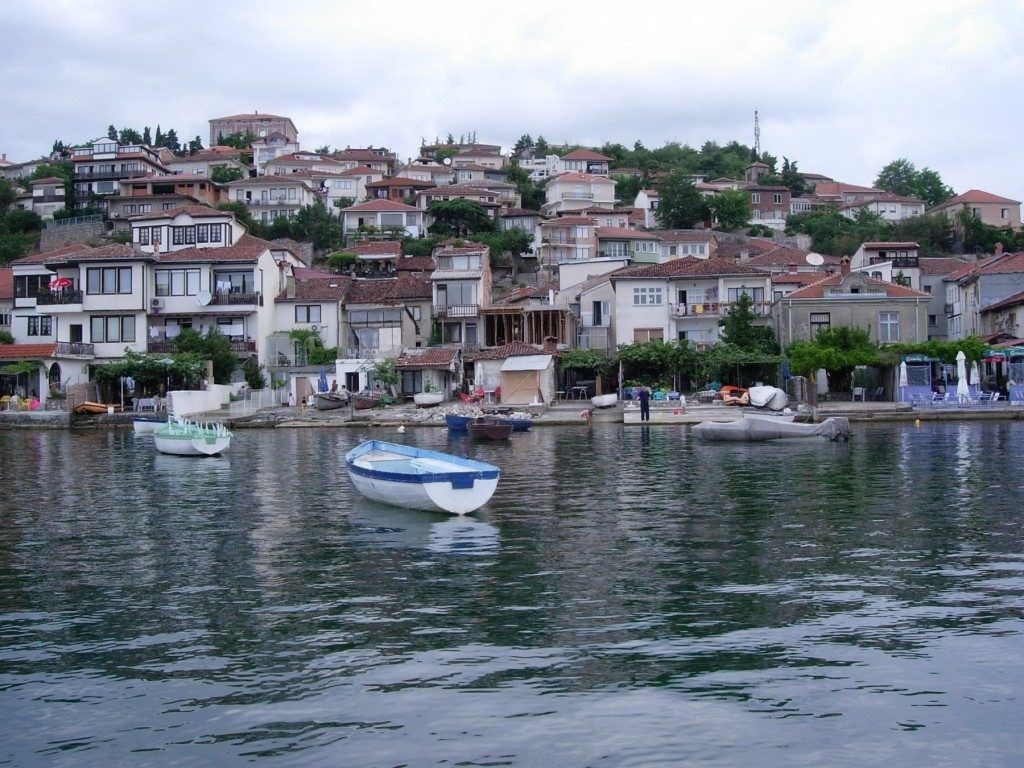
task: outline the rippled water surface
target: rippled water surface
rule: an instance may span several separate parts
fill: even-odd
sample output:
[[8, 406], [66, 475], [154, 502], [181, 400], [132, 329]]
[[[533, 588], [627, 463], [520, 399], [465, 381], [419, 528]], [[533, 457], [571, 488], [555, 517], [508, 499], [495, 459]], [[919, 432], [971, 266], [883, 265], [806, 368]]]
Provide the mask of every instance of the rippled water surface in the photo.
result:
[[409, 431], [399, 440], [492, 460], [504, 469], [497, 493], [485, 510], [464, 519], [391, 509], [355, 497], [341, 461], [346, 450], [371, 435], [350, 430], [245, 431], [223, 459], [187, 459], [155, 455], [148, 440], [123, 433], [0, 433], [0, 763], [23, 766], [272, 764], [361, 766], [950, 765], [1020, 766], [1024, 761], [1024, 530], [1024, 423], [858, 427], [850, 444], [702, 445], [677, 428], [548, 428], [515, 437], [511, 445], [473, 446], [436, 430]]

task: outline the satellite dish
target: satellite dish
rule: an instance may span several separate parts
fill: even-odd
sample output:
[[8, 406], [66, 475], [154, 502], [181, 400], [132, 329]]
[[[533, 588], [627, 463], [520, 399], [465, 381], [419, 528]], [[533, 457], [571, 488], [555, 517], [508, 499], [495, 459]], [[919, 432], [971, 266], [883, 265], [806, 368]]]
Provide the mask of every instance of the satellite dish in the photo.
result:
[[451, 166], [453, 160], [449, 157], [444, 157], [442, 163], [447, 166]]
[[806, 263], [812, 266], [822, 266], [824, 263], [824, 257], [820, 254], [811, 252], [805, 258]]
[[212, 294], [208, 291], [200, 291], [197, 295], [196, 299], [198, 306], [207, 306], [211, 303], [212, 299]]

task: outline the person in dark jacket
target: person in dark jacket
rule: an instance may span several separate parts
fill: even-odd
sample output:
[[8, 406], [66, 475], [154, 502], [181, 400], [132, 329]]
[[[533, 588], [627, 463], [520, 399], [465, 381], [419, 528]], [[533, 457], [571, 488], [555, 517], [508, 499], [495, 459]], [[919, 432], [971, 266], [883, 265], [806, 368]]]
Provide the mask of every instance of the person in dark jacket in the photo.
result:
[[648, 387], [644, 387], [639, 390], [638, 398], [640, 406], [641, 417], [641, 421], [650, 421], [650, 402], [651, 392]]

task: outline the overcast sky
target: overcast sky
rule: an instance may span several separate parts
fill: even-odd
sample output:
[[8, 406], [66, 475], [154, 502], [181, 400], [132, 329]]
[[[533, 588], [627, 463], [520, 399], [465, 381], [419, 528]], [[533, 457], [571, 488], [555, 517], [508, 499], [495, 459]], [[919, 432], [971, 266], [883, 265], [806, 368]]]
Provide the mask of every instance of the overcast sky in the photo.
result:
[[21, 3], [0, 0], [0, 151], [17, 162], [48, 152], [54, 138], [76, 143], [104, 134], [108, 125], [174, 127], [182, 141], [199, 133], [206, 144], [209, 118], [252, 110], [287, 115], [296, 122], [302, 147], [386, 145], [404, 158], [415, 155], [421, 139], [476, 131], [479, 141], [510, 146], [521, 133], [586, 144], [641, 139], [648, 148], [673, 139], [698, 147], [706, 140], [752, 142], [752, 111], [760, 110], [763, 150], [798, 160], [800, 169], [868, 185], [885, 163], [899, 156], [936, 169], [958, 191], [976, 187], [1024, 200], [1018, 143], [1024, 109], [1024, 0], [996, 2], [659, 2], [431, 2], [177, 2], [160, 7], [130, 1]]

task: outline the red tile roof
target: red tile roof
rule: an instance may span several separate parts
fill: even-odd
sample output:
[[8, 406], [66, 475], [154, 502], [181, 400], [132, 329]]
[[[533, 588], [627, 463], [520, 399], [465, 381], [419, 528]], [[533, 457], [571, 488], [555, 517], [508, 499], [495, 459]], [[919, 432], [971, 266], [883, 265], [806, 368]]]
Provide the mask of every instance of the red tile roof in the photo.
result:
[[434, 197], [445, 195], [461, 195], [465, 194], [483, 196], [499, 196], [498, 193], [481, 186], [475, 186], [459, 184], [451, 184], [453, 185], [432, 186], [417, 193], [424, 196]]
[[493, 360], [506, 359], [510, 357], [541, 355], [546, 353], [541, 348], [519, 341], [515, 341], [499, 347], [485, 349], [481, 351], [474, 356], [474, 360]]
[[985, 313], [1024, 304], [1024, 290], [1006, 298], [982, 308], [979, 312]]
[[771, 274], [771, 280], [773, 284], [788, 285], [808, 285], [817, 282], [823, 278], [822, 272], [797, 272], [775, 273]]
[[614, 184], [615, 182], [608, 177], [576, 172], [568, 172], [552, 177], [547, 183], [548, 185], [557, 181], [563, 182], [574, 183], [578, 182], [583, 183], [599, 183]]
[[698, 231], [690, 230], [658, 230], [654, 233], [661, 242], [670, 243], [676, 243], [680, 242], [687, 243], [695, 242], [699, 243], [706, 242], [711, 243], [718, 242], [712, 231], [708, 230], [702, 230]]
[[255, 262], [266, 250], [279, 250], [274, 244], [246, 233], [232, 246], [216, 248], [190, 248], [158, 254], [158, 260], [162, 263], [197, 262]]
[[644, 231], [618, 227], [597, 227], [596, 234], [599, 239], [618, 239], [641, 240], [659, 240], [658, 236], [653, 233]]
[[[750, 257], [741, 263], [765, 269], [776, 267], [788, 267], [792, 264], [803, 265], [807, 264], [806, 259], [809, 253], [801, 249], [785, 246], [779, 246], [768, 251]], [[824, 263], [830, 265], [837, 265], [841, 264], [841, 259], [831, 256], [823, 256]], [[719, 249], [719, 255], [721, 255], [721, 249]]]
[[132, 221], [141, 221], [173, 218], [180, 214], [185, 214], [193, 218], [224, 217], [234, 220], [234, 214], [229, 211], [221, 211], [206, 205], [194, 204], [187, 204], [164, 211], [157, 211], [128, 217]]
[[1020, 204], [1020, 201], [1000, 196], [982, 190], [972, 189], [955, 196], [944, 202], [936, 206], [935, 209], [944, 208], [953, 205], [963, 203], [995, 203]]
[[[395, 177], [367, 183], [366, 186], [369, 189], [397, 187], [397, 188], [408, 187], [412, 188], [419, 187], [425, 189], [434, 187], [434, 183], [430, 181], [416, 179], [405, 177]], [[378, 170], [374, 172], [380, 173]]]
[[338, 174], [343, 177], [350, 176], [382, 175], [383, 171], [371, 168], [365, 165], [359, 165], [352, 168], [347, 169]]
[[394, 201], [382, 199], [378, 199], [355, 205], [342, 209], [345, 212], [422, 212], [419, 208]]
[[614, 159], [612, 158], [591, 150], [585, 149], [578, 149], [574, 151], [562, 156], [561, 160], [603, 161], [608, 162]]
[[34, 186], [38, 185], [49, 184], [64, 184], [65, 180], [59, 177], [46, 177], [31, 181], [30, 185]]
[[333, 157], [345, 160], [354, 160], [364, 162], [391, 162], [395, 160], [395, 155], [389, 152], [385, 155], [378, 154], [375, 150], [369, 148], [355, 149], [338, 150], [333, 153]]
[[356, 280], [352, 282], [346, 297], [346, 305], [361, 304], [394, 304], [409, 300], [428, 299], [432, 298], [432, 287], [429, 278], [398, 277], [400, 278]]
[[499, 215], [502, 218], [517, 217], [543, 217], [542, 213], [536, 210], [521, 208], [507, 210]]
[[[785, 298], [790, 299], [820, 299], [825, 297], [825, 288], [839, 286], [845, 276], [841, 274], [834, 274], [795, 291]], [[869, 286], [882, 292], [889, 298], [893, 299], [906, 298], [914, 298], [931, 299], [931, 294], [911, 289], [894, 283], [890, 283], [872, 278], [866, 278]]]
[[346, 247], [343, 251], [359, 255], [376, 255], [383, 256], [398, 257], [402, 255], [402, 242], [389, 240], [387, 241], [366, 242]]
[[304, 301], [339, 301], [343, 299], [352, 281], [351, 277], [339, 275], [328, 277], [319, 277], [303, 280], [296, 280], [294, 297], [288, 297], [287, 290], [281, 292], [275, 300], [279, 302]]
[[593, 218], [578, 216], [563, 216], [553, 219], [551, 219], [541, 223], [541, 226], [553, 225], [555, 226], [563, 224], [578, 225], [585, 225], [596, 226], [597, 222]]
[[7, 299], [13, 299], [14, 295], [13, 290], [13, 270], [9, 267], [4, 268], [0, 268], [0, 300]]
[[919, 259], [919, 270], [922, 276], [945, 276], [967, 265], [973, 265], [973, 262], [966, 262], [962, 259], [947, 257], [923, 257]]
[[17, 360], [40, 359], [47, 358], [53, 355], [56, 348], [56, 343], [43, 343], [41, 344], [0, 344], [0, 360]]
[[333, 273], [317, 269], [305, 267], [293, 266], [292, 271], [293, 276], [298, 280], [305, 280], [319, 278], [329, 278], [334, 276]]
[[319, 164], [330, 165], [340, 165], [339, 161], [332, 157], [328, 157], [310, 152], [296, 152], [278, 156], [266, 162], [266, 164], [284, 164], [310, 162]]
[[69, 254], [75, 253], [82, 250], [90, 250], [90, 246], [79, 244], [74, 244], [47, 251], [41, 252], [29, 255], [12, 262], [12, 265], [27, 265], [38, 264], [43, 265], [50, 262], [57, 261]]
[[1000, 255], [988, 261], [979, 267], [979, 274], [1011, 274], [1024, 273], [1024, 252], [1017, 253], [1008, 253]]
[[421, 349], [414, 349], [408, 350], [396, 360], [396, 367], [400, 369], [416, 369], [449, 368], [458, 354], [458, 350], [453, 347], [428, 347]]
[[613, 275], [613, 279], [638, 279], [683, 277], [696, 278], [726, 276], [756, 276], [767, 279], [769, 275], [763, 271], [738, 262], [730, 258], [713, 257], [706, 259], [699, 259], [691, 257], [683, 257], [657, 264], [626, 269]]
[[822, 181], [817, 184], [814, 191], [816, 196], [822, 197], [829, 196], [842, 196], [846, 193], [858, 194], [873, 193], [876, 195], [881, 194], [885, 194], [885, 191], [872, 187], [867, 187], [831, 181]]

